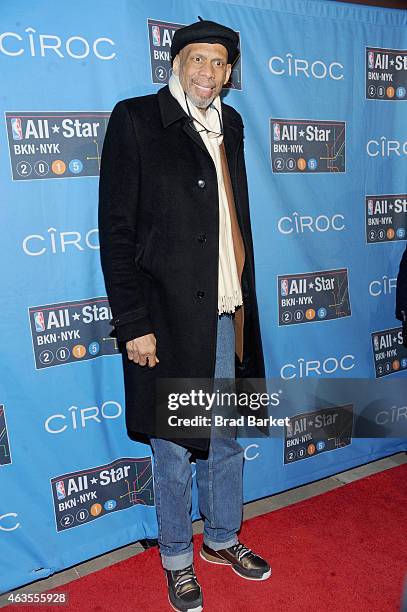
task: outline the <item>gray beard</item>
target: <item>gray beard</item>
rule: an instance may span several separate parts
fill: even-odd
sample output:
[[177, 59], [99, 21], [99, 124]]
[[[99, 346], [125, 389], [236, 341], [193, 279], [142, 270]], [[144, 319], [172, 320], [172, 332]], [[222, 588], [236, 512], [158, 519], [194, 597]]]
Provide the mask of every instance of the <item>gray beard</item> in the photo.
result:
[[202, 100], [198, 98], [195, 99], [191, 97], [191, 96], [187, 94], [187, 97], [190, 102], [197, 108], [202, 109], [206, 109], [211, 105], [214, 99], [215, 98], [211, 98], [208, 100]]

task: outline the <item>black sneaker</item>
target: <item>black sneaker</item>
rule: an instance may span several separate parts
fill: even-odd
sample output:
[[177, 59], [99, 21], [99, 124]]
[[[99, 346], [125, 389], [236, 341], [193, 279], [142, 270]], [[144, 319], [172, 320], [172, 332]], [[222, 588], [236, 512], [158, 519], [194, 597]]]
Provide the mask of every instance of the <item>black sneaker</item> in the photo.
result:
[[204, 543], [199, 555], [206, 561], [217, 564], [230, 565], [234, 572], [246, 579], [255, 580], [265, 580], [271, 576], [271, 569], [269, 564], [259, 556], [253, 553], [252, 550], [240, 543], [228, 548], [216, 551], [212, 549]]
[[185, 568], [180, 570], [165, 570], [168, 584], [168, 595], [170, 604], [177, 612], [201, 612], [203, 608], [202, 603], [203, 602], [201, 588], [197, 580], [192, 564]]

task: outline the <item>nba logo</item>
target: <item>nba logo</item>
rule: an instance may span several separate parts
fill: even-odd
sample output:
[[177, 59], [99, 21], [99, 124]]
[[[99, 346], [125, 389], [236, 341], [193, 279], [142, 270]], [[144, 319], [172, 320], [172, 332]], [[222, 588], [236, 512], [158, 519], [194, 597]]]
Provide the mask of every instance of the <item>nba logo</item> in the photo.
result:
[[374, 342], [374, 347], [376, 351], [379, 351], [379, 341], [378, 336], [374, 336], [373, 340]]
[[282, 279], [281, 282], [281, 296], [288, 296], [289, 294], [288, 279]]
[[291, 438], [293, 435], [293, 428], [291, 422], [289, 421], [286, 427], [287, 427], [287, 437]]
[[63, 481], [57, 481], [56, 484], [56, 488], [57, 498], [60, 500], [65, 498], [66, 497], [64, 483]]
[[368, 53], [368, 65], [370, 69], [373, 69], [374, 67], [374, 52], [370, 51]]
[[41, 332], [45, 331], [45, 323], [43, 314], [42, 310], [34, 313], [34, 316], [35, 328], [37, 332]]
[[280, 124], [276, 123], [274, 123], [273, 126], [273, 137], [274, 141], [280, 141]]
[[373, 200], [368, 200], [368, 213], [369, 215], [373, 215], [374, 214], [373, 211]]
[[14, 141], [15, 140], [22, 140], [23, 138], [21, 119], [22, 118], [12, 118], [11, 120], [12, 132]]
[[157, 25], [153, 25], [152, 28], [152, 33], [153, 45], [156, 46], [160, 46], [160, 30], [158, 26]]

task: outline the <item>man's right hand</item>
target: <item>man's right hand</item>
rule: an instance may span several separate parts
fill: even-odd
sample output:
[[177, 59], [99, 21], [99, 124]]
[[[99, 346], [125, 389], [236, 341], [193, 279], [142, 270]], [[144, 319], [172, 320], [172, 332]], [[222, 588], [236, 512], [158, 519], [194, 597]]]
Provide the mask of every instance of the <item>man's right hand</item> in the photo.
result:
[[128, 359], [141, 366], [145, 366], [147, 364], [151, 368], [160, 362], [156, 355], [156, 337], [151, 333], [126, 342], [126, 346]]

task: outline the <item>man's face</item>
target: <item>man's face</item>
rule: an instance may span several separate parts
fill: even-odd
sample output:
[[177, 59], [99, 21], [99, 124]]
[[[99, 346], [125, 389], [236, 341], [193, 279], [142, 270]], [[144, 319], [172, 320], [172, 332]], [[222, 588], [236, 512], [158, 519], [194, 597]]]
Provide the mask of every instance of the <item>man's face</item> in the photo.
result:
[[228, 57], [227, 50], [223, 45], [216, 43], [212, 44], [206, 43], [193, 43], [184, 47], [174, 59], [173, 66], [173, 71], [179, 78], [182, 86], [192, 103], [197, 107], [203, 109], [208, 107], [220, 92], [229, 79], [231, 71], [231, 64], [227, 63]]

